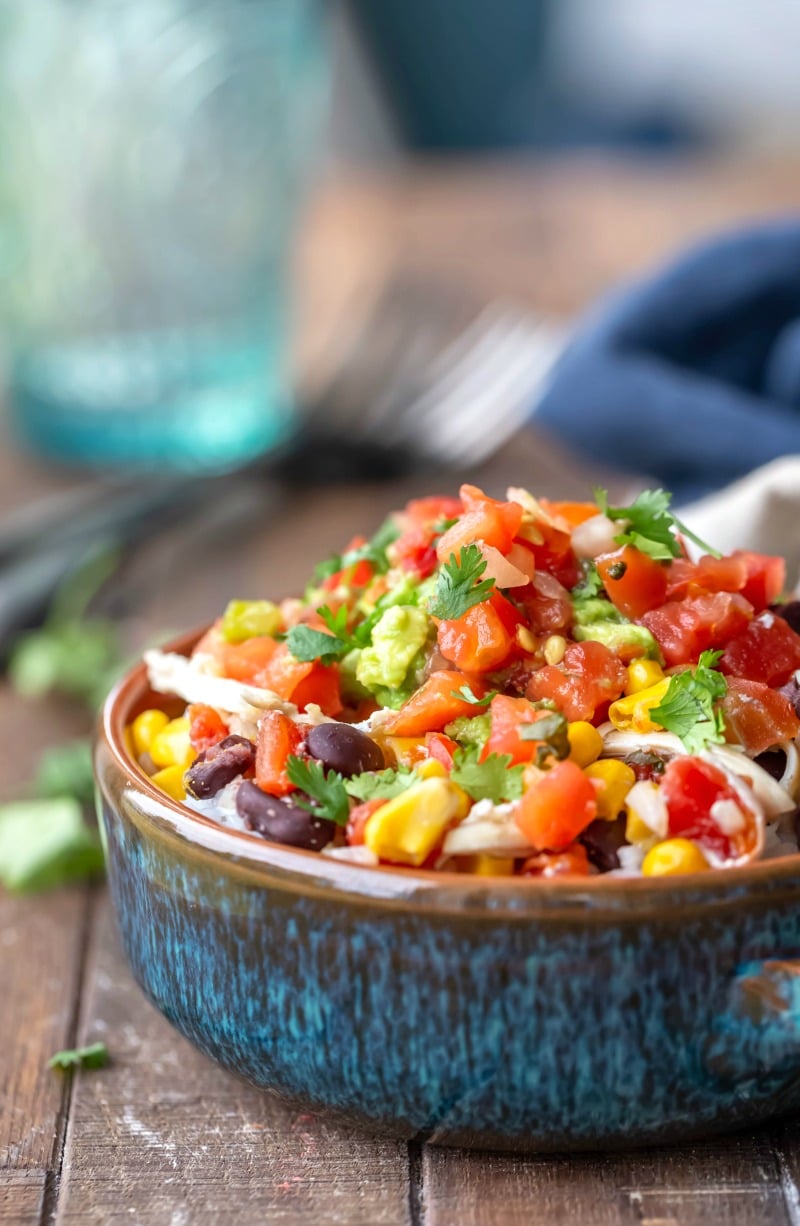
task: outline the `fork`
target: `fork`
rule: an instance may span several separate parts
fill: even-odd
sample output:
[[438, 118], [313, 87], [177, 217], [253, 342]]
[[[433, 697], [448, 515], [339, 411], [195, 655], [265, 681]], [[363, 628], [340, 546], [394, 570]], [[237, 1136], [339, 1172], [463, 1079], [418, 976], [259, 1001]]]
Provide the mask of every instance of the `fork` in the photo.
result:
[[[456, 291], [433, 290], [417, 281], [393, 281], [351, 337], [321, 392], [307, 402], [296, 438], [286, 451], [263, 456], [237, 471], [211, 476], [166, 476], [145, 480], [135, 477], [100, 484], [92, 493], [81, 487], [19, 511], [0, 526], [0, 650], [14, 631], [40, 617], [58, 583], [94, 549], [130, 546], [218, 500], [227, 499], [246, 482], [275, 502], [287, 485], [393, 476], [412, 471], [468, 468], [484, 460], [505, 443], [527, 418], [562, 347], [562, 333], [512, 304], [497, 302], [477, 308]], [[253, 497], [242, 501], [252, 512]]]

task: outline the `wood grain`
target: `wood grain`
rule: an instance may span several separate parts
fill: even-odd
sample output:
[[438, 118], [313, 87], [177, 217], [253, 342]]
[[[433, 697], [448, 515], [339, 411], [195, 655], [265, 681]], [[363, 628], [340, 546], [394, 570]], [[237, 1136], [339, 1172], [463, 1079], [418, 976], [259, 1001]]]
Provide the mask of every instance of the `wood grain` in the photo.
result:
[[583, 1226], [755, 1226], [793, 1226], [769, 1136], [764, 1132], [741, 1134], [705, 1144], [631, 1154], [521, 1158], [427, 1149], [423, 1161], [423, 1226], [496, 1226], [549, 1226], [553, 1223], [579, 1223]]
[[0, 1170], [0, 1221], [5, 1226], [27, 1226], [40, 1220], [44, 1202], [45, 1187], [49, 1174], [43, 1170], [28, 1170], [22, 1171]]
[[175, 1033], [145, 1000], [124, 965], [107, 905], [98, 912], [80, 1031], [80, 1041], [106, 1040], [114, 1063], [104, 1070], [80, 1073], [76, 1079], [65, 1151], [64, 1174], [57, 1221], [60, 1226], [126, 1223], [184, 1226], [245, 1226], [266, 1221], [287, 1226], [407, 1226], [408, 1216], [407, 1145], [383, 1140], [292, 1110], [216, 1067]]
[[[0, 1036], [0, 1186], [16, 1207], [32, 1204], [45, 1171], [58, 1169], [68, 1086], [61, 1077], [46, 1067], [47, 1059], [58, 1049], [70, 1045], [74, 1030], [87, 912], [86, 892], [78, 888], [32, 898], [10, 896], [0, 891]], [[50, 704], [27, 703], [0, 687], [0, 726], [5, 753], [1, 791], [4, 798], [19, 795], [27, 786], [38, 756], [44, 746], [64, 738], [81, 725], [79, 713]]]

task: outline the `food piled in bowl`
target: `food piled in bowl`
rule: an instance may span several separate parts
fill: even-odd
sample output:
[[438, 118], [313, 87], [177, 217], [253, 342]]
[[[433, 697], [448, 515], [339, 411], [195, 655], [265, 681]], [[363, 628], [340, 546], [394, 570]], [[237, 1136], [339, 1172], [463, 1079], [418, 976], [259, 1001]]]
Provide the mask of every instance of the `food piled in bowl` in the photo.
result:
[[741, 550], [723, 558], [680, 523], [664, 490], [646, 490], [628, 507], [613, 507], [600, 489], [594, 503], [551, 502], [514, 488], [500, 501], [467, 484], [458, 496], [417, 499], [389, 518], [371, 539], [355, 538], [344, 552], [319, 564], [302, 599], [232, 601], [187, 657], [153, 650], [146, 655], [151, 688], [188, 704], [176, 719], [155, 707], [140, 712], [128, 729], [132, 753], [157, 787], [207, 817], [265, 839], [361, 864], [524, 878], [673, 875], [729, 867], [798, 850], [795, 815], [800, 786], [800, 605], [786, 598], [783, 560]]

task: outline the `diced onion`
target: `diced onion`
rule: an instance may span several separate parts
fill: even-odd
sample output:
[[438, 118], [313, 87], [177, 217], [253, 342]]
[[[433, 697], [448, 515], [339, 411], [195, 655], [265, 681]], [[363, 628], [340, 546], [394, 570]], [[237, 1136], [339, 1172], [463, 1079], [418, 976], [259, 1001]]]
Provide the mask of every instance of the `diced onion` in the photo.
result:
[[486, 563], [486, 568], [481, 577], [483, 579], [493, 579], [498, 588], [511, 588], [523, 586], [530, 583], [530, 576], [516, 566], [498, 550], [494, 547], [481, 542], [480, 546], [481, 552]]
[[669, 824], [667, 808], [659, 788], [652, 780], [639, 780], [628, 792], [625, 803], [627, 808], [634, 811], [644, 824], [659, 838], [666, 838]]
[[620, 523], [611, 521], [608, 517], [602, 514], [598, 514], [577, 526], [572, 533], [572, 548], [579, 558], [593, 559], [600, 555], [614, 550], [618, 547], [613, 538], [625, 529]]

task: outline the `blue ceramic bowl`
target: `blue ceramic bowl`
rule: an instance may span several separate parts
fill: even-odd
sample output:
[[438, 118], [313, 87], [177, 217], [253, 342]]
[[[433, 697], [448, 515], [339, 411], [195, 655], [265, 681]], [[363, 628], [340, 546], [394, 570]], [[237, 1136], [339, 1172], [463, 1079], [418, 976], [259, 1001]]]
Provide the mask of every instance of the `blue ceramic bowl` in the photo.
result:
[[711, 1134], [800, 1106], [800, 856], [681, 878], [567, 882], [470, 879], [458, 875], [356, 867], [224, 829], [163, 796], [141, 772], [126, 750], [124, 725], [155, 699], [139, 666], [115, 689], [105, 708], [95, 759], [111, 892], [126, 952], [135, 976], [153, 1003], [185, 1036], [220, 1064], [307, 1106], [344, 1113], [380, 1130], [442, 1143], [525, 1150], [563, 1150], [651, 1143]]

